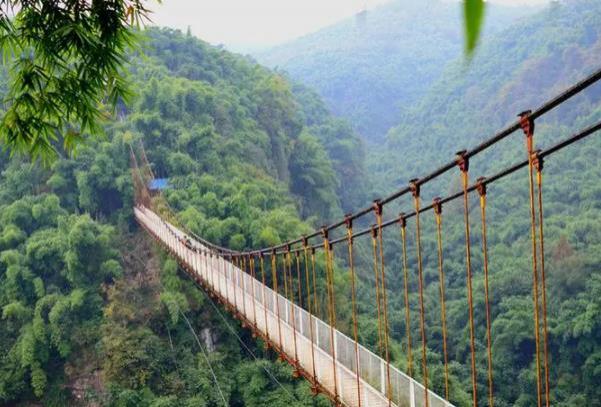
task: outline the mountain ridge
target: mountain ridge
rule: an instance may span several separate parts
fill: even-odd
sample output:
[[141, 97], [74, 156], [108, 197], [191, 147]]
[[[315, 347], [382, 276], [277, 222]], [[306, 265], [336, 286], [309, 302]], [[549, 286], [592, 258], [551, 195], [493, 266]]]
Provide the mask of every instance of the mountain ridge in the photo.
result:
[[[440, 74], [449, 61], [461, 57], [463, 40], [462, 32], [461, 11], [458, 4], [434, 0], [430, 0], [428, 10], [420, 3], [407, 0], [398, 0], [367, 11], [364, 17], [345, 20], [269, 50], [252, 54], [262, 64], [287, 72], [291, 78], [313, 88], [320, 94], [334, 114], [350, 121], [358, 132], [367, 140], [381, 140], [390, 127], [396, 124], [398, 113], [408, 105], [417, 100]], [[506, 24], [532, 12], [536, 8], [518, 8], [489, 5], [484, 30], [484, 37]]]

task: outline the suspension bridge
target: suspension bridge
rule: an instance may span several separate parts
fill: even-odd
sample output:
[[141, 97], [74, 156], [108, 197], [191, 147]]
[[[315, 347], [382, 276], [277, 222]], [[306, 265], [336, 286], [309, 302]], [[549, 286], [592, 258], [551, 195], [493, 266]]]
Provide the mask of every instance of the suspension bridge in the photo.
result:
[[[516, 121], [470, 150], [458, 152], [452, 160], [427, 175], [411, 180], [407, 186], [330, 225], [324, 226], [313, 233], [275, 246], [246, 251], [237, 251], [213, 244], [178, 225], [175, 217], [164, 215], [165, 206], [158, 210], [147, 188], [148, 180], [154, 178], [143, 149], [141, 167], [131, 149], [136, 201], [134, 211], [136, 220], [181, 266], [209, 295], [217, 300], [255, 336], [260, 338], [294, 368], [294, 374], [309, 381], [314, 391], [327, 395], [335, 405], [354, 406], [451, 407], [449, 376], [450, 355], [447, 349], [446, 296], [445, 266], [443, 260], [442, 208], [453, 201], [461, 202], [465, 241], [464, 262], [469, 336], [466, 346], [469, 350], [472, 404], [476, 407], [483, 398], [489, 407], [495, 404], [489, 281], [489, 250], [487, 242], [487, 186], [526, 168], [528, 195], [532, 285], [532, 312], [537, 406], [550, 406], [550, 372], [545, 263], [543, 195], [543, 164], [555, 154], [601, 130], [601, 120], [543, 149], [535, 149], [535, 122], [541, 117], [601, 80], [601, 69], [534, 110], [521, 112]], [[426, 211], [434, 214], [442, 344], [444, 383], [441, 396], [431, 390], [425, 316], [423, 226], [420, 221]], [[384, 254], [384, 229], [397, 228], [402, 268], [393, 272], [403, 280], [402, 302], [407, 329], [404, 344], [407, 360], [405, 372], [400, 370], [391, 362], [391, 329], [389, 321], [389, 277]], [[358, 322], [355, 255], [356, 239], [364, 235], [371, 241], [378, 343], [374, 353], [361, 343]], [[492, 175], [474, 177], [470, 172], [470, 160], [515, 133], [522, 134], [525, 141], [522, 159]], [[486, 389], [479, 383], [472, 278], [475, 270], [471, 263], [475, 250], [481, 251], [484, 286]], [[338, 329], [334, 278], [338, 258], [337, 250], [345, 256], [344, 267], [349, 273], [352, 330], [348, 335]], [[460, 191], [424, 205], [421, 192], [424, 185], [431, 183], [452, 170], [457, 170], [461, 178]], [[472, 245], [469, 194], [477, 195], [479, 203], [479, 246]], [[402, 198], [409, 198], [413, 207], [412, 211], [384, 219], [385, 209]], [[407, 236], [409, 228], [414, 233], [416, 270], [409, 270]], [[411, 286], [408, 281], [410, 275], [417, 279], [418, 308], [412, 309], [409, 300]], [[412, 335], [410, 313], [418, 311], [419, 317], [418, 341]], [[325, 278], [325, 298], [318, 298], [318, 276]], [[415, 341], [421, 346], [419, 362], [413, 360]], [[368, 225], [358, 231], [352, 227], [358, 224]]]

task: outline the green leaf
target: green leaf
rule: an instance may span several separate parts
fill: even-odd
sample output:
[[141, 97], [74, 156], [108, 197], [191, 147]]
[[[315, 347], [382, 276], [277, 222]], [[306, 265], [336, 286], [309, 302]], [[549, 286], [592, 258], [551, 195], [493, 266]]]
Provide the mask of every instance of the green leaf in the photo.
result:
[[464, 16], [465, 38], [465, 50], [467, 55], [471, 56], [477, 45], [479, 39], [483, 21], [484, 21], [484, 17], [485, 5], [484, 0], [464, 0]]

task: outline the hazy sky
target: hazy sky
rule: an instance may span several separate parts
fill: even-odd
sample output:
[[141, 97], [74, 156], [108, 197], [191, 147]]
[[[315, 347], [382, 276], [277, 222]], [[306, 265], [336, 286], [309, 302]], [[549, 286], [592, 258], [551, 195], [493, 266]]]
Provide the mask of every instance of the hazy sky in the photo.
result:
[[[163, 0], [162, 4], [153, 6], [154, 12], [152, 19], [155, 24], [177, 28], [184, 30], [189, 26], [193, 34], [213, 44], [223, 44], [233, 50], [246, 51], [256, 48], [274, 45], [306, 34], [345, 18], [351, 16], [364, 9], [369, 9], [392, 0]], [[550, 0], [490, 0], [496, 3], [516, 5], [525, 4], [544, 4]]]

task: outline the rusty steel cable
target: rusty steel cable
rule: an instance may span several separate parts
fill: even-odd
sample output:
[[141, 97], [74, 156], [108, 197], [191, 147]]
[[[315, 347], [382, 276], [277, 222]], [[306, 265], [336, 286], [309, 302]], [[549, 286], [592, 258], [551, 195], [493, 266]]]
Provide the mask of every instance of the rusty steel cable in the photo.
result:
[[440, 198], [434, 198], [434, 211], [437, 230], [437, 243], [438, 261], [439, 283], [439, 290], [441, 313], [442, 334], [443, 340], [444, 383], [445, 385], [445, 399], [449, 400], [449, 377], [448, 364], [447, 341], [446, 309], [445, 298], [445, 283], [443, 263], [442, 232], [442, 205], [440, 202]]
[[319, 318], [320, 318], [321, 312], [319, 305], [317, 289], [317, 285], [316, 280], [317, 282], [316, 273], [316, 258], [315, 254], [316, 250], [313, 246], [311, 249], [312, 277], [314, 305], [315, 313], [315, 315]]
[[262, 253], [258, 253], [259, 258], [261, 275], [262, 287], [262, 303], [264, 311], [264, 316], [265, 332], [267, 340], [266, 344], [268, 345], [270, 340], [268, 325], [268, 319], [266, 299], [265, 291], [266, 285], [266, 280], [264, 262], [264, 256]]
[[326, 276], [328, 296], [328, 309], [330, 328], [330, 346], [332, 358], [333, 379], [334, 385], [334, 398], [337, 403], [339, 398], [338, 391], [336, 360], [336, 355], [334, 331], [336, 325], [335, 302], [333, 275], [333, 252], [332, 247], [329, 241], [329, 236], [327, 230], [322, 231], [324, 242], [324, 247], [326, 266]]
[[[601, 80], [601, 68], [594, 72], [579, 82], [569, 87], [562, 92], [546, 102], [530, 113], [530, 116], [533, 120], [542, 116], [594, 84]], [[484, 151], [519, 130], [521, 125], [519, 120], [518, 120], [471, 149], [466, 151], [465, 157], [470, 158]], [[311, 239], [320, 235], [324, 229], [328, 231], [335, 229], [344, 225], [344, 219], [329, 225], [321, 228], [308, 235], [270, 247], [256, 250], [266, 254], [271, 252], [272, 249], [281, 249], [294, 244], [301, 243], [303, 238]], [[456, 166], [456, 160], [453, 160], [422, 177], [414, 180], [418, 185], [422, 186], [431, 181], [446, 173]], [[404, 195], [411, 193], [411, 187], [405, 187], [396, 192], [389, 195], [380, 201], [384, 205]], [[215, 250], [220, 252], [231, 253], [231, 249], [215, 245], [190, 232], [194, 236], [202, 243]], [[371, 205], [350, 215], [351, 219], [354, 220], [366, 215], [374, 210], [373, 205]]]
[[468, 306], [469, 329], [470, 335], [471, 372], [472, 382], [472, 389], [473, 407], [478, 406], [477, 385], [476, 354], [475, 345], [475, 333], [473, 303], [472, 272], [471, 257], [471, 245], [469, 215], [469, 193], [468, 189], [469, 183], [469, 160], [466, 156], [466, 151], [461, 151], [457, 153], [457, 165], [460, 167], [463, 191], [463, 207], [465, 234], [466, 260], [466, 279]]
[[410, 306], [409, 299], [409, 290], [408, 269], [407, 254], [406, 231], [406, 219], [403, 214], [400, 214], [399, 219], [400, 228], [401, 232], [402, 246], [403, 279], [404, 281], [404, 294], [405, 316], [406, 329], [407, 347], [408, 361], [407, 374], [411, 377], [413, 377], [412, 347], [411, 332]]
[[[601, 122], [597, 122], [581, 131], [542, 151], [540, 157], [546, 157], [555, 153], [573, 144], [598, 132], [601, 128]], [[528, 166], [528, 161], [526, 160], [512, 165], [497, 173], [486, 178], [486, 184], [488, 185], [521, 169]], [[450, 195], [440, 200], [443, 204], [463, 197], [463, 191], [460, 192]], [[274, 247], [253, 250], [259, 253], [270, 254], [273, 248], [278, 254], [284, 253], [276, 250], [285, 245], [272, 246]], [[373, 205], [364, 210], [353, 214], [351, 217], [354, 220], [365, 215], [373, 210]], [[356, 238], [370, 233], [371, 227], [369, 227], [354, 233], [354, 237]], [[383, 229], [399, 221], [398, 217], [383, 222]], [[331, 230], [344, 224], [344, 221], [326, 227], [326, 230]], [[344, 241], [347, 237], [340, 237], [342, 238], [332, 239], [330, 243], [335, 244]], [[312, 249], [323, 248], [323, 242], [308, 246]], [[433, 209], [432, 205], [426, 205], [419, 210], [422, 212], [428, 211]], [[475, 191], [478, 185], [474, 184], [468, 188], [468, 192]], [[415, 212], [410, 212], [405, 215], [407, 219], [415, 216]], [[306, 236], [307, 239], [317, 236], [321, 231]], [[423, 178], [413, 180], [420, 185], [423, 185]], [[390, 202], [392, 199], [381, 199], [383, 205]], [[204, 244], [205, 240], [200, 240], [193, 232], [189, 233]], [[240, 253], [232, 251], [228, 249], [225, 253], [229, 254]], [[297, 243], [303, 239], [296, 241], [291, 241], [290, 244]], [[455, 160], [450, 168], [457, 165]], [[475, 150], [470, 150], [466, 155]], [[410, 192], [410, 187], [405, 189]]]
[[540, 155], [540, 151], [536, 151], [533, 160], [533, 164], [536, 170], [536, 175], [538, 195], [539, 232], [540, 256], [541, 285], [542, 299], [543, 327], [543, 346], [544, 366], [545, 388], [545, 403], [546, 407], [550, 407], [550, 391], [549, 368], [548, 334], [547, 315], [546, 277], [545, 272], [544, 230], [543, 226], [544, 222], [543, 209], [542, 182], [543, 159]]
[[274, 249], [271, 253], [271, 262], [272, 280], [273, 290], [275, 293], [275, 299], [276, 301], [274, 305], [276, 309], [276, 313], [278, 325], [278, 329], [279, 351], [283, 353], [283, 344], [281, 324], [280, 308], [280, 304], [278, 290], [277, 267], [277, 255]]
[[380, 201], [376, 200], [374, 203], [374, 210], [376, 217], [376, 222], [378, 229], [378, 239], [380, 263], [380, 279], [382, 287], [381, 293], [383, 308], [383, 325], [385, 357], [386, 364], [387, 394], [389, 407], [392, 405], [392, 395], [390, 371], [389, 337], [389, 330], [388, 311], [385, 266], [384, 249], [382, 221], [382, 215], [383, 207]]
[[351, 299], [352, 311], [353, 333], [355, 345], [355, 358], [357, 389], [357, 394], [358, 406], [361, 407], [362, 403], [361, 396], [360, 371], [359, 346], [358, 339], [358, 324], [357, 317], [356, 294], [356, 276], [354, 267], [353, 244], [352, 220], [348, 219], [346, 224], [347, 228], [347, 240], [348, 256], [349, 268], [351, 279]]
[[311, 349], [312, 367], [313, 387], [315, 387], [315, 382], [317, 379], [315, 363], [315, 357], [314, 320], [314, 316], [312, 310], [312, 305], [311, 282], [309, 270], [309, 266], [308, 243], [306, 239], [303, 242], [304, 253], [305, 275], [306, 282], [307, 300], [307, 309], [309, 314], [309, 318]]
[[241, 256], [240, 257], [240, 264], [241, 264], [239, 276], [240, 278], [240, 286], [242, 293], [242, 297], [243, 313], [245, 318], [247, 317], [246, 300], [245, 285], [246, 263], [246, 259], [244, 255], [243, 255]]
[[286, 292], [285, 296], [289, 301], [289, 307], [288, 324], [292, 327], [293, 333], [293, 341], [295, 362], [296, 372], [298, 372], [299, 361], [298, 356], [298, 352], [296, 330], [295, 308], [294, 305], [294, 292], [292, 276], [292, 265], [291, 256], [289, 247], [285, 255], [284, 260], [285, 260], [284, 269], [285, 292]]
[[378, 353], [382, 354], [383, 345], [382, 330], [381, 306], [380, 291], [379, 273], [377, 249], [378, 244], [377, 241], [377, 237], [378, 229], [374, 226], [372, 226], [371, 231], [372, 231], [371, 238], [372, 243], [373, 265], [375, 282], [377, 311], [378, 329]]
[[488, 386], [489, 406], [493, 407], [494, 405], [493, 367], [492, 360], [492, 350], [491, 319], [489, 283], [489, 266], [488, 249], [487, 236], [486, 213], [486, 207], [487, 201], [486, 197], [487, 190], [486, 186], [483, 182], [484, 178], [477, 179], [478, 185], [477, 189], [480, 197], [481, 221], [482, 244], [483, 258], [484, 286], [486, 321], [487, 345], [488, 380]]
[[257, 328], [256, 305], [256, 290], [255, 283], [256, 279], [255, 268], [254, 256], [249, 255], [248, 258], [249, 257], [248, 261], [250, 266], [251, 276], [251, 280], [252, 290], [251, 290], [253, 298], [253, 324], [255, 329]]
[[533, 287], [533, 305], [534, 311], [536, 367], [537, 391], [537, 406], [541, 407], [542, 403], [542, 383], [541, 372], [540, 349], [540, 331], [539, 300], [539, 291], [537, 249], [537, 235], [535, 207], [533, 171], [534, 135], [534, 121], [530, 116], [530, 111], [525, 111], [520, 114], [520, 123], [523, 131], [526, 137], [526, 146], [528, 157], [528, 180], [529, 184], [530, 212], [532, 255]]
[[301, 309], [303, 307], [302, 302], [303, 304], [302, 297], [302, 288], [301, 271], [300, 260], [300, 256], [299, 252], [295, 252], [296, 267], [297, 281], [298, 301], [298, 305]]
[[416, 245], [418, 269], [418, 282], [420, 311], [420, 328], [422, 343], [422, 370], [424, 385], [424, 395], [425, 407], [429, 407], [428, 380], [427, 355], [427, 346], [425, 322], [425, 315], [423, 277], [423, 267], [421, 245], [420, 206], [420, 186], [416, 181], [418, 180], [410, 180], [410, 186], [414, 200], [414, 204], [416, 216]]
[[[239, 260], [238, 256], [233, 257], [234, 262], [233, 264], [234, 266], [231, 270], [230, 275], [231, 273], [232, 288], [234, 295], [233, 294], [234, 299], [234, 303], [237, 308], [238, 305], [237, 296], [236, 269], [240, 267], [238, 266]], [[211, 261], [212, 263], [213, 254], [211, 251]]]

